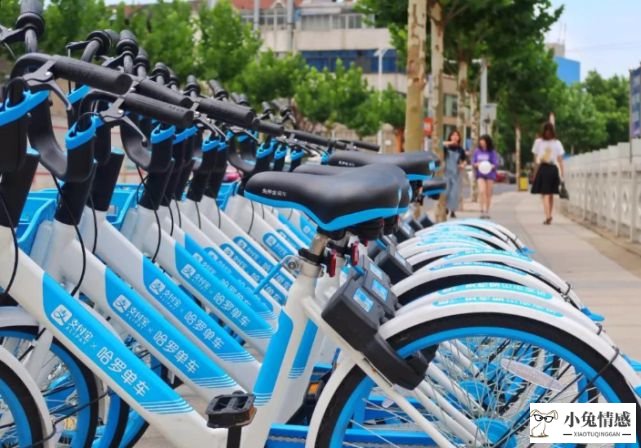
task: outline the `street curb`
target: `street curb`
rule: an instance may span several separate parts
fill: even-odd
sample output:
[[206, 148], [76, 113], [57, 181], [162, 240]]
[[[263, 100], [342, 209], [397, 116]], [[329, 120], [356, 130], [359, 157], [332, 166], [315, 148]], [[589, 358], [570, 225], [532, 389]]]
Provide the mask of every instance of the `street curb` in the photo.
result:
[[619, 247], [631, 253], [641, 257], [641, 244], [635, 243], [621, 237], [617, 237], [609, 231], [583, 220], [570, 213], [563, 207], [562, 210], [562, 214], [573, 222], [586, 228]]

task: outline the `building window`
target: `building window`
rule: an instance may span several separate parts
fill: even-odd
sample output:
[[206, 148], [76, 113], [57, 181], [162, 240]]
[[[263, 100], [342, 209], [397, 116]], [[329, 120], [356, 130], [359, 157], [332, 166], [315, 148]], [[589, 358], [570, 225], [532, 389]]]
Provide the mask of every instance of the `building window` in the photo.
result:
[[456, 117], [458, 112], [457, 101], [457, 95], [444, 94], [444, 115], [450, 117]]

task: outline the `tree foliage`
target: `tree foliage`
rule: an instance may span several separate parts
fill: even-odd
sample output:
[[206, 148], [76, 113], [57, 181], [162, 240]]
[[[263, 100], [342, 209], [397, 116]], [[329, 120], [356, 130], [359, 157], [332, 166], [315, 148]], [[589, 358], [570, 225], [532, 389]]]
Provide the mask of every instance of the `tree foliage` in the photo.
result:
[[622, 76], [616, 76], [606, 79], [602, 78], [596, 71], [590, 71], [583, 83], [586, 92], [592, 96], [596, 110], [601, 114], [604, 121], [607, 135], [605, 139], [600, 144], [600, 146], [611, 145], [629, 140], [629, 94], [630, 90], [629, 81]]
[[598, 110], [592, 95], [587, 92], [580, 83], [561, 89], [560, 101], [556, 109], [556, 124], [557, 132], [567, 150], [572, 153], [596, 149], [607, 139], [606, 124], [602, 113]]
[[107, 9], [103, 0], [51, 0], [44, 12], [45, 26], [45, 32], [39, 46], [45, 52], [64, 54], [66, 45], [70, 42], [84, 40], [92, 30], [108, 28], [109, 24]]
[[256, 55], [261, 45], [261, 41], [259, 37], [253, 30], [251, 25], [244, 22], [229, 0], [217, 1], [213, 8], [208, 8], [204, 2], [200, 10], [198, 20], [200, 35], [197, 52], [199, 69], [198, 75], [204, 79], [214, 78], [221, 82], [226, 83], [238, 76]]
[[307, 67], [301, 55], [287, 55], [280, 57], [270, 50], [260, 53], [251, 61], [247, 65], [231, 83], [233, 90], [245, 93], [251, 104], [257, 106], [262, 102], [280, 98], [291, 99], [295, 93], [295, 88], [307, 72]]

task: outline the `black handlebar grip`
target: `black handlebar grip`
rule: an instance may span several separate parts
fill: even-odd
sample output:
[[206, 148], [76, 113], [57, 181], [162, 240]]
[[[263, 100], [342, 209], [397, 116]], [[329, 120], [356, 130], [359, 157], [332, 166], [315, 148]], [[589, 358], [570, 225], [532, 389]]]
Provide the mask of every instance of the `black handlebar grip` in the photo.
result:
[[11, 77], [20, 76], [29, 71], [48, 62], [53, 61], [54, 65], [48, 69], [57, 77], [65, 79], [81, 84], [85, 84], [109, 92], [117, 94], [123, 94], [127, 92], [133, 83], [133, 77], [117, 71], [67, 57], [61, 56], [51, 56], [39, 53], [28, 53], [19, 58], [16, 62], [11, 73]]
[[297, 130], [291, 130], [287, 132], [292, 136], [301, 141], [302, 141], [323, 146], [329, 146], [331, 141], [327, 138], [306, 132]]
[[169, 84], [173, 84], [177, 86], [179, 85], [180, 81], [179, 77], [177, 75], [173, 69], [169, 68], [168, 67], [169, 73]]
[[16, 21], [15, 27], [16, 29], [29, 27], [34, 29], [38, 38], [41, 36], [44, 31], [45, 25], [43, 15], [43, 6], [41, 0], [22, 0], [20, 6], [20, 13]]
[[116, 45], [116, 53], [121, 54], [128, 51], [135, 55], [138, 53], [138, 46], [137, 39], [133, 32], [129, 30], [125, 29], [120, 32], [118, 43]]
[[348, 141], [347, 143], [359, 148], [372, 151], [379, 151], [380, 147], [376, 144], [369, 143], [360, 141]]
[[196, 95], [200, 95], [201, 89], [196, 77], [193, 75], [188, 75], [184, 89], [187, 92], [192, 92], [196, 94]]
[[192, 100], [181, 93], [170, 89], [156, 82], [149, 79], [143, 79], [136, 87], [137, 92], [145, 96], [174, 105], [188, 108], [193, 105], [193, 100]]
[[118, 94], [123, 94], [127, 92], [132, 84], [133, 78], [123, 73], [117, 71], [67, 57], [61, 56], [53, 56], [55, 63], [52, 70], [57, 77], [70, 80], [77, 83], [85, 84], [99, 89]]
[[334, 141], [332, 144], [333, 148], [343, 150], [347, 149], [347, 145], [345, 142], [341, 141]]
[[252, 128], [256, 119], [256, 116], [254, 111], [247, 107], [213, 99], [201, 99], [199, 102], [199, 110], [214, 119], [245, 128]]
[[120, 37], [119, 33], [114, 30], [110, 29], [108, 29], [103, 30], [103, 31], [108, 38], [110, 43], [110, 48], [115, 48], [120, 38]]
[[[92, 40], [96, 41], [99, 45], [95, 52], [93, 52], [93, 56], [99, 56], [107, 53], [110, 49], [114, 42], [118, 42], [118, 38], [116, 33], [110, 30], [97, 30], [92, 32], [88, 35], [87, 40]], [[116, 37], [116, 41], [112, 41], [113, 37], [115, 37], [109, 33], [114, 33]]]
[[170, 78], [171, 74], [168, 66], [165, 64], [161, 62], [157, 62], [154, 66], [150, 74], [150, 77], [154, 78], [158, 76], [162, 76], [166, 83]]
[[275, 124], [271, 122], [263, 120], [259, 120], [255, 130], [259, 130], [258, 131], [271, 136], [279, 136], [283, 135], [284, 131], [284, 127], [281, 125]]
[[216, 80], [211, 80], [207, 82], [213, 94], [213, 96], [228, 96], [228, 94], [221, 84]]
[[194, 118], [194, 113], [192, 110], [170, 104], [137, 94], [133, 93], [129, 93], [124, 98], [123, 108], [147, 117], [154, 118], [164, 123], [171, 124], [181, 128], [185, 128], [192, 125]]
[[149, 57], [147, 52], [141, 47], [140, 48], [139, 46], [137, 55], [135, 56], [134, 63], [137, 66], [141, 66], [144, 68], [145, 72], [149, 71], [150, 65]]

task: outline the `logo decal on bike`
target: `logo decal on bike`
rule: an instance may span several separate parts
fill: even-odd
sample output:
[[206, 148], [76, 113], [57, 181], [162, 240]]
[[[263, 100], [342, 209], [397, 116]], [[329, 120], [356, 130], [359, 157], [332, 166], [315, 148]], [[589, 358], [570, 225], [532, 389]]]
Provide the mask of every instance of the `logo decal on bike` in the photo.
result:
[[51, 318], [60, 326], [64, 326], [68, 320], [72, 317], [72, 313], [63, 305], [58, 305], [51, 314]]
[[120, 313], [124, 313], [128, 310], [131, 305], [131, 303], [125, 296], [121, 295], [116, 298], [116, 299], [113, 304], [114, 308]]

